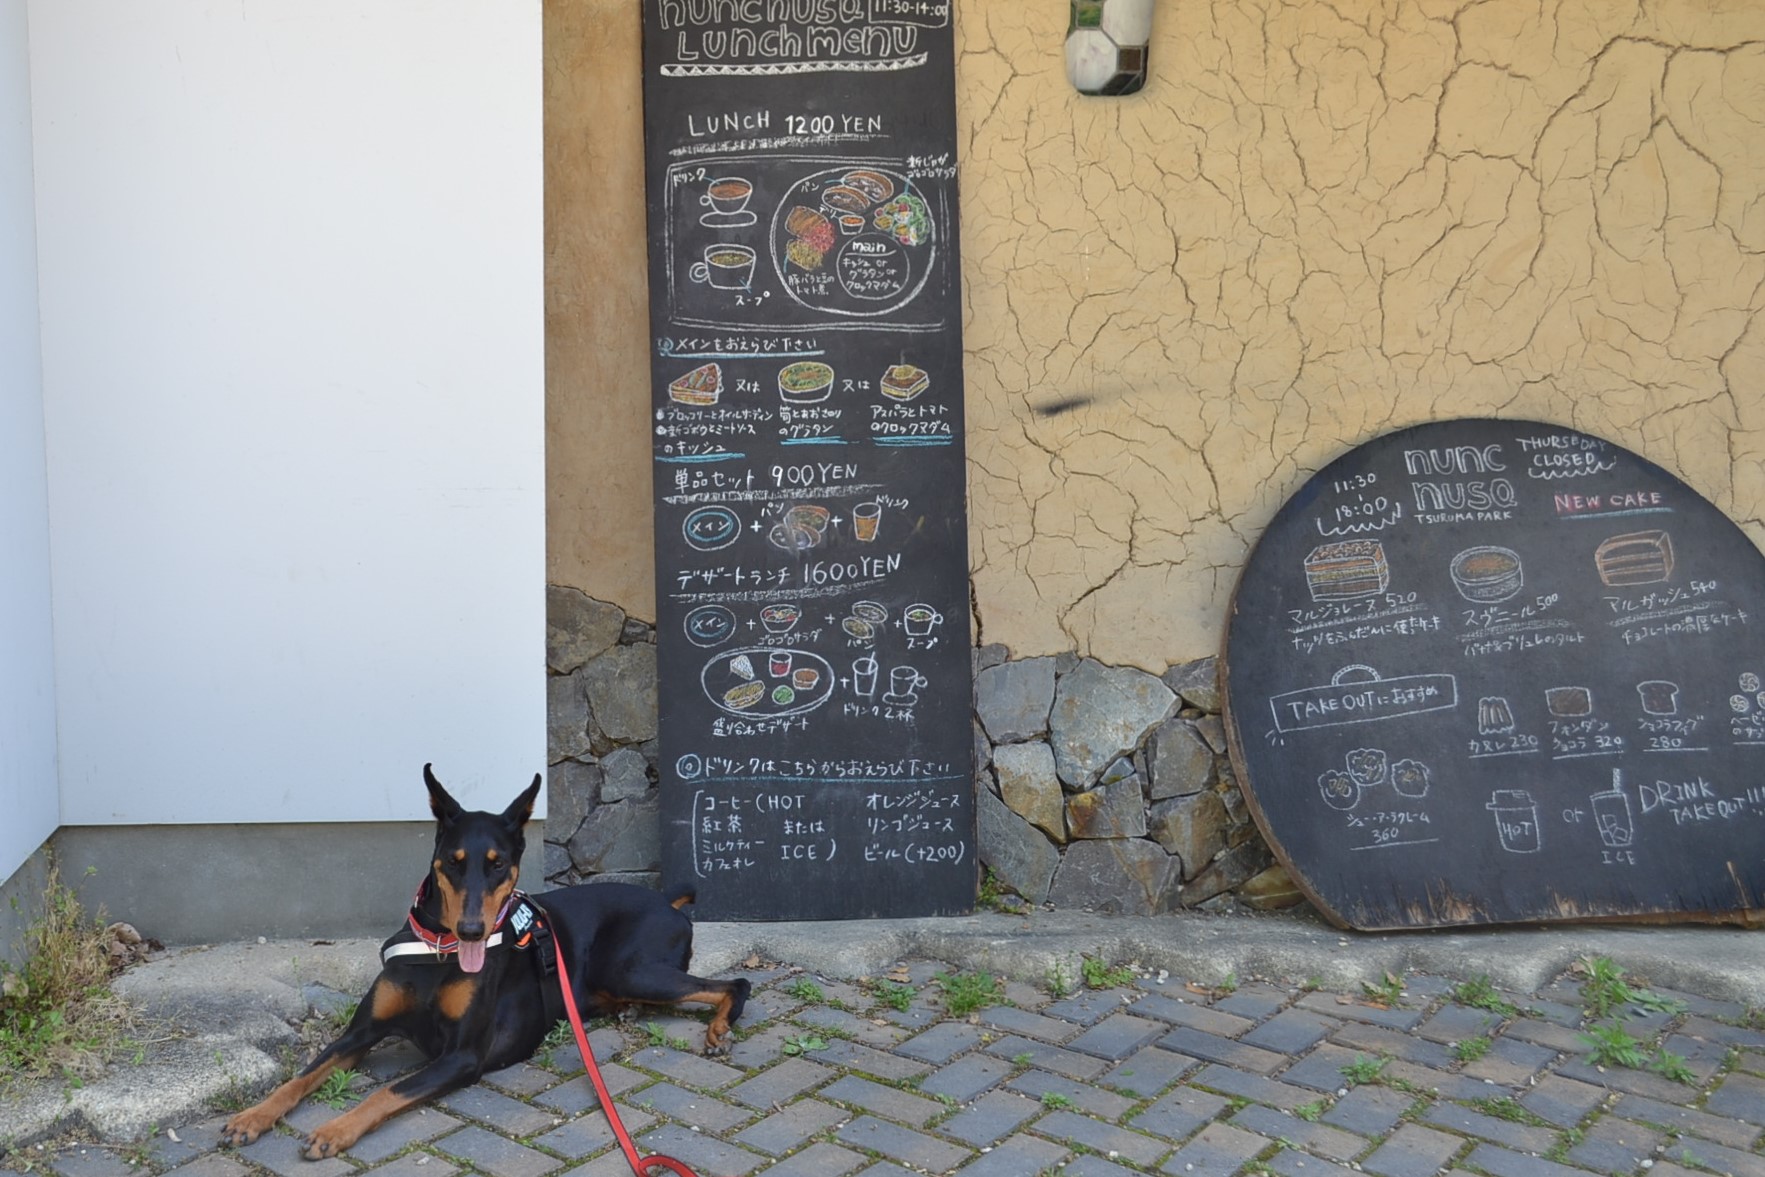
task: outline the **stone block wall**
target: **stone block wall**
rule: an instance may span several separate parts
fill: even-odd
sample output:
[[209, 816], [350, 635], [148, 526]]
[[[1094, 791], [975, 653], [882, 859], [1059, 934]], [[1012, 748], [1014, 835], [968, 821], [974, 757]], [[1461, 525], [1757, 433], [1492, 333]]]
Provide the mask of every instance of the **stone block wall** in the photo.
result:
[[[1067, 654], [1013, 660], [1005, 646], [977, 648], [974, 722], [979, 859], [997, 882], [1031, 904], [1123, 914], [1150, 914], [1185, 908], [1266, 910], [1303, 901], [1255, 828], [1227, 757], [1215, 659], [1171, 667], [1161, 676]], [[659, 886], [660, 838], [656, 774], [657, 662], [652, 628], [573, 588], [548, 587], [549, 766], [544, 874], [552, 885], [606, 878]]]
[[656, 785], [657, 665], [653, 628], [575, 589], [548, 585], [547, 619], [548, 705], [548, 799], [543, 863], [546, 881], [559, 885], [595, 878], [628, 881], [654, 887], [660, 884], [659, 808]]

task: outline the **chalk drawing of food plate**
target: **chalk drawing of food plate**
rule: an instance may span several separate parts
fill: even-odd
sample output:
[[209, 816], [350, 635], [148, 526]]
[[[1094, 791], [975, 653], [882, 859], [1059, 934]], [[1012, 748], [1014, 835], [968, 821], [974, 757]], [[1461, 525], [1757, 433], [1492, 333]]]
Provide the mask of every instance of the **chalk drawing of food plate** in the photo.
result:
[[1450, 674], [1418, 674], [1384, 678], [1371, 666], [1355, 664], [1339, 668], [1329, 683], [1274, 695], [1269, 700], [1277, 731], [1284, 732], [1370, 722], [1454, 708], [1459, 703], [1456, 677]]
[[771, 231], [772, 261], [782, 287], [795, 302], [809, 309], [847, 317], [873, 317], [889, 314], [911, 303], [929, 279], [938, 253], [938, 231], [929, 199], [912, 181], [895, 171], [856, 161], [848, 165], [815, 172], [793, 184], [774, 214]]
[[688, 545], [699, 551], [713, 551], [729, 546], [740, 536], [741, 524], [739, 517], [727, 507], [718, 505], [697, 508], [687, 515], [683, 524], [683, 535]]
[[685, 634], [692, 644], [707, 648], [718, 646], [731, 638], [735, 632], [737, 623], [733, 611], [721, 605], [704, 605], [690, 611], [684, 621]]
[[823, 705], [831, 695], [835, 680], [830, 664], [818, 655], [805, 650], [752, 647], [720, 654], [705, 665], [700, 676], [704, 691], [712, 703], [729, 714], [752, 719], [774, 719], [802, 714]]

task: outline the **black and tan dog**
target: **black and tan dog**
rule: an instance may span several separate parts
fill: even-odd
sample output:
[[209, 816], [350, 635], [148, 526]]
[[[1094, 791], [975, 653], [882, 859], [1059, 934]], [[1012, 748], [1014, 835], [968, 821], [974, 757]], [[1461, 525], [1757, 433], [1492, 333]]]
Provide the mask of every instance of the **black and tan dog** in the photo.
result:
[[388, 1036], [409, 1039], [430, 1060], [420, 1070], [376, 1092], [310, 1134], [306, 1155], [313, 1160], [333, 1156], [394, 1114], [414, 1104], [466, 1087], [485, 1074], [529, 1058], [561, 1016], [562, 1002], [549, 940], [562, 955], [582, 1017], [606, 1016], [630, 1004], [705, 1003], [713, 1008], [704, 1044], [708, 1053], [723, 1051], [730, 1023], [740, 1016], [749, 993], [747, 980], [711, 981], [689, 975], [692, 923], [679, 909], [693, 899], [689, 891], [666, 898], [657, 892], [620, 884], [595, 884], [550, 891], [537, 901], [516, 891], [527, 821], [541, 784], [539, 776], [502, 814], [462, 810], [425, 765], [424, 774], [438, 826], [432, 865], [402, 931], [384, 943], [383, 967], [343, 1034], [298, 1074], [256, 1105], [230, 1118], [222, 1135], [227, 1144], [248, 1144], [274, 1125], [336, 1070], [352, 1067], [372, 1046]]

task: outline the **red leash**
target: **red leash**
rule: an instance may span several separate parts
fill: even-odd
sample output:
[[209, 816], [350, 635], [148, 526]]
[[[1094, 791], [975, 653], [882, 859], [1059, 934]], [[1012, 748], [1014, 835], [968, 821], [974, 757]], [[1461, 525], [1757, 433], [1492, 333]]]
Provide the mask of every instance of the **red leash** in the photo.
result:
[[642, 1177], [653, 1168], [667, 1168], [679, 1177], [697, 1177], [694, 1173], [682, 1163], [672, 1158], [658, 1155], [641, 1158], [632, 1139], [622, 1123], [589, 1045], [575, 1000], [563, 957], [564, 953], [560, 945], [556, 953], [556, 965], [564, 1003], [587, 1073], [595, 1089], [602, 1108], [633, 1172], [638, 1177]]

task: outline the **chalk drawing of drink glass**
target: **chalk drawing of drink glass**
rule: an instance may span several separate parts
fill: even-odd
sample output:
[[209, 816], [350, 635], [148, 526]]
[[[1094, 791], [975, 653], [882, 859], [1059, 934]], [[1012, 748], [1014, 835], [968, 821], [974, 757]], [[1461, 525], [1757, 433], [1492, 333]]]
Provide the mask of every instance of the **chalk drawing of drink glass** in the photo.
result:
[[1634, 838], [1634, 816], [1629, 800], [1622, 788], [1620, 771], [1614, 769], [1612, 789], [1592, 794], [1590, 798], [1595, 817], [1596, 827], [1604, 845], [1609, 848], [1620, 849], [1630, 847]]
[[912, 666], [898, 666], [891, 670], [889, 680], [889, 690], [884, 696], [883, 702], [895, 706], [909, 706], [918, 701], [918, 690], [928, 685], [928, 680]]
[[855, 660], [852, 664], [852, 686], [855, 695], [864, 698], [872, 697], [876, 689], [879, 673], [878, 660], [870, 655]]
[[852, 517], [855, 539], [860, 542], [871, 542], [875, 540], [880, 522], [881, 506], [876, 500], [857, 504], [852, 508]]
[[1527, 790], [1494, 790], [1486, 807], [1493, 812], [1502, 850], [1515, 853], [1535, 853], [1542, 848], [1542, 840], [1536, 803]]
[[1677, 714], [1677, 697], [1679, 689], [1676, 683], [1664, 680], [1649, 680], [1638, 683], [1637, 688], [1642, 709], [1647, 715], [1662, 716], [1671, 716]]
[[908, 636], [921, 637], [929, 635], [932, 629], [943, 621], [942, 615], [926, 603], [915, 603], [907, 607], [903, 614], [903, 626]]
[[754, 272], [756, 255], [754, 248], [737, 244], [714, 244], [704, 248], [703, 261], [694, 263], [688, 268], [688, 278], [694, 282], [705, 283], [716, 289], [745, 291], [750, 288]]

